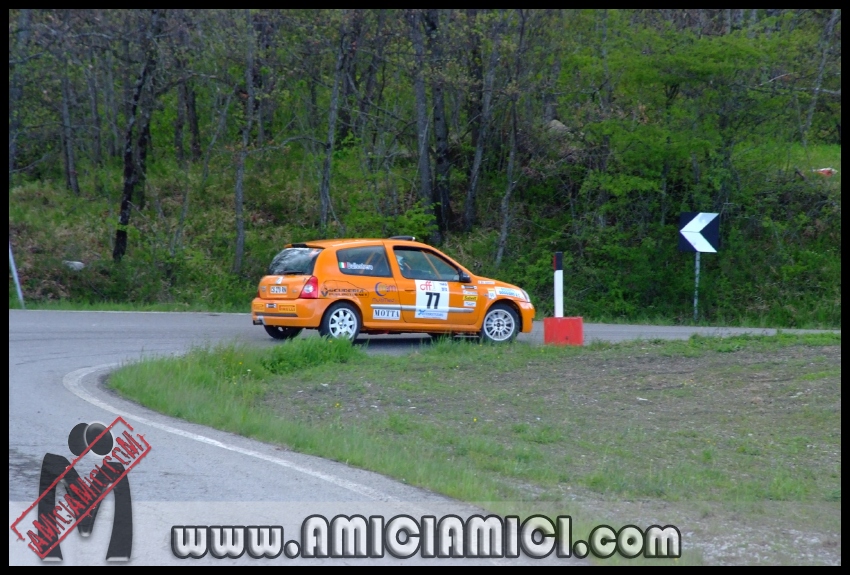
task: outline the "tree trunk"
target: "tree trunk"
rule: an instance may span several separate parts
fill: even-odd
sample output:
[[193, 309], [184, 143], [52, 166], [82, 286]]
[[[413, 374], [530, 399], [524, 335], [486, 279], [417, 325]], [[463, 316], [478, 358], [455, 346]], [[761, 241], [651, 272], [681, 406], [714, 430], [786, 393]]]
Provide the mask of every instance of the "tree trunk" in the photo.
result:
[[201, 157], [201, 141], [198, 116], [196, 102], [196, 93], [191, 82], [188, 80], [186, 90], [187, 114], [187, 118], [189, 125], [191, 140], [191, 149], [193, 162], [197, 162]]
[[[428, 107], [424, 74], [425, 60], [425, 50], [422, 29], [424, 19], [421, 10], [409, 10], [406, 15], [410, 26], [411, 36], [414, 52], [414, 91], [416, 115], [416, 124], [418, 155], [419, 159], [418, 168], [420, 184], [419, 196], [426, 213], [433, 216], [433, 201], [431, 183], [430, 153], [428, 143]], [[433, 234], [432, 242], [440, 244], [441, 240], [439, 227]]]
[[426, 14], [426, 23], [428, 31], [429, 45], [432, 73], [432, 83], [433, 117], [436, 152], [436, 171], [434, 197], [437, 221], [441, 230], [446, 231], [452, 218], [452, 213], [450, 201], [450, 175], [451, 165], [448, 146], [448, 128], [445, 110], [442, 61], [442, 43], [444, 39], [440, 37], [440, 11], [436, 9], [430, 9]]
[[185, 78], [177, 88], [177, 101], [176, 114], [174, 124], [174, 144], [175, 158], [178, 165], [181, 169], [185, 168], [186, 164], [184, 145], [184, 130], [186, 111], [186, 95]]
[[92, 138], [93, 162], [98, 169], [102, 165], [101, 120], [98, 104], [98, 91], [97, 74], [98, 68], [96, 59], [92, 50], [90, 49], [89, 57], [90, 65], [88, 69], [84, 69], [88, 87], [90, 111], [93, 125]]
[[246, 86], [248, 94], [248, 99], [245, 106], [245, 124], [242, 131], [242, 144], [238, 158], [235, 187], [235, 204], [236, 238], [234, 262], [232, 270], [233, 274], [240, 274], [244, 255], [245, 236], [243, 208], [244, 202], [244, 194], [243, 187], [245, 166], [255, 110], [254, 61], [254, 50], [255, 44], [253, 23], [250, 11], [246, 10], [245, 15], [247, 26]]
[[134, 85], [130, 75], [130, 67], [128, 63], [133, 61], [130, 51], [130, 39], [131, 35], [130, 24], [129, 14], [126, 18], [125, 35], [121, 41], [123, 49], [123, 66], [120, 62], [119, 58], [119, 69], [122, 70], [122, 79], [123, 95], [122, 102], [125, 121], [130, 118], [135, 85]]
[[552, 120], [557, 119], [557, 101], [556, 88], [561, 69], [561, 62], [558, 52], [554, 53], [550, 76], [547, 88], [543, 96], [543, 121], [547, 126]]
[[695, 9], [696, 15], [696, 32], [698, 40], [702, 37], [705, 32], [705, 28], [707, 20], [706, 13], [706, 9]]
[[732, 30], [739, 30], [743, 28], [744, 14], [744, 9], [733, 9], [732, 12]]
[[376, 90], [378, 73], [383, 57], [384, 48], [386, 43], [383, 31], [386, 21], [386, 10], [380, 10], [378, 14], [378, 18], [374, 35], [373, 53], [368, 66], [364, 73], [364, 79], [361, 83], [364, 85], [359, 106], [358, 122], [358, 132], [362, 134], [365, 130], [367, 122], [367, 112], [374, 103], [373, 98]]
[[31, 9], [22, 9], [18, 17], [15, 46], [15, 62], [10, 62], [9, 105], [9, 190], [12, 186], [12, 177], [16, 167], [16, 144], [21, 125], [20, 118], [20, 105], [23, 95], [23, 76], [21, 72], [21, 64], [29, 41]]
[[148, 152], [152, 147], [152, 141], [150, 129], [150, 121], [154, 104], [152, 92], [148, 104], [141, 107], [142, 111], [137, 149], [137, 171], [138, 209], [143, 210], [145, 206], [146, 198], [146, 173]]
[[513, 81], [509, 91], [511, 95], [509, 118], [510, 125], [509, 140], [509, 153], [506, 189], [501, 202], [501, 212], [502, 220], [495, 262], [497, 269], [501, 264], [507, 243], [510, 220], [510, 200], [517, 182], [514, 172], [517, 150], [517, 101], [523, 75], [522, 69], [522, 59], [524, 51], [525, 30], [527, 21], [527, 15], [521, 8], [518, 12], [520, 18], [519, 33], [512, 76], [509, 80]]
[[362, 40], [363, 9], [354, 9], [350, 16], [350, 26], [347, 37], [349, 41], [344, 46], [342, 67], [341, 86], [341, 93], [339, 102], [338, 121], [338, 137], [343, 142], [352, 132], [352, 97], [359, 92], [356, 82], [355, 73], [357, 52]]
[[120, 137], [118, 131], [118, 106], [115, 97], [112, 52], [106, 50], [106, 58], [104, 58], [106, 74], [105, 94], [106, 102], [106, 110], [110, 131], [110, 137], [108, 141], [108, 152], [110, 157], [117, 157], [119, 154], [119, 146]]
[[750, 9], [750, 22], [748, 26], [748, 38], [753, 38], [757, 35], [758, 19], [758, 9]]
[[[613, 92], [612, 81], [608, 61], [608, 10], [601, 10], [602, 38], [600, 47], [604, 77], [604, 84], [599, 94], [601, 115], [603, 121], [609, 119]], [[602, 139], [598, 169], [602, 172], [606, 172], [610, 153], [610, 135], [606, 132]], [[597, 215], [599, 227], [604, 228], [607, 222], [602, 208], [608, 203], [610, 196], [607, 190], [603, 188], [599, 192], [598, 205], [599, 209]]]
[[811, 127], [816, 106], [823, 79], [830, 43], [834, 28], [840, 16], [840, 9], [834, 9], [826, 25], [820, 42], [821, 56], [821, 60], [818, 68], [818, 72], [810, 104], [802, 131], [802, 143], [806, 147], [808, 133]]
[[485, 144], [490, 121], [492, 96], [501, 35], [501, 25], [497, 24], [493, 29], [494, 36], [490, 55], [484, 79], [482, 98], [480, 131], [475, 148], [475, 153], [470, 176], [470, 182], [465, 201], [463, 227], [466, 232], [471, 231], [476, 217], [475, 204]]
[[[339, 87], [342, 80], [344, 52], [347, 34], [344, 22], [340, 30], [340, 38], [329, 112], [328, 125], [328, 134], [325, 146], [325, 156], [322, 173], [322, 178], [320, 188], [320, 228], [323, 234], [326, 233], [330, 208], [330, 197], [329, 190], [332, 160], [339, 103]], [[345, 14], [342, 21], [345, 22]]]
[[470, 130], [472, 147], [477, 149], [482, 121], [482, 95], [484, 80], [484, 76], [480, 38], [475, 29], [477, 22], [478, 9], [467, 9], [467, 15], [469, 31], [468, 42], [469, 63], [468, 70], [470, 77], [470, 86], [466, 103], [468, 120]]
[[66, 72], [63, 76], [62, 81], [62, 113], [66, 182], [66, 187], [71, 190], [75, 195], [79, 196], [80, 192], [77, 175], [74, 151], [73, 133], [69, 108], [70, 92], [70, 83]]
[[145, 43], [145, 62], [134, 87], [129, 107], [126, 134], [124, 141], [124, 168], [122, 198], [119, 213], [119, 218], [113, 251], [113, 258], [115, 262], [120, 262], [126, 253], [127, 247], [127, 227], [129, 223], [134, 192], [139, 177], [134, 155], [134, 131], [139, 104], [147, 84], [156, 69], [157, 59], [156, 46], [152, 40], [161, 32], [162, 23], [159, 9], [153, 9]]
[[505, 193], [502, 199], [501, 206], [501, 210], [502, 220], [496, 257], [494, 262], [497, 269], [500, 266], [504, 253], [507, 241], [509, 227], [510, 213], [510, 199], [515, 187], [516, 183], [514, 176], [514, 170], [516, 151], [516, 103], [514, 100], [511, 105], [510, 150], [507, 171], [507, 181]]

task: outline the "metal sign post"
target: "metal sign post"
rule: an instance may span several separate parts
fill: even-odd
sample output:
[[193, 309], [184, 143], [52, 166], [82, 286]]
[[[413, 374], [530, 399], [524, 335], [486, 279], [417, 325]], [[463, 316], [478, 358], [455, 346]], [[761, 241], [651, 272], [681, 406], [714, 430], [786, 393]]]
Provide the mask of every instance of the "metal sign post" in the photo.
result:
[[11, 242], [9, 242], [9, 256], [10, 266], [12, 271], [15, 284], [19, 301], [22, 309], [25, 309], [25, 305], [23, 297], [19, 279], [16, 267], [14, 260], [11, 246]]
[[694, 322], [698, 321], [698, 292], [700, 268], [700, 256], [701, 252], [716, 253], [719, 246], [719, 213], [706, 213], [684, 212], [680, 214], [679, 245], [679, 251], [695, 252], [695, 279], [694, 302]]
[[695, 280], [694, 303], [694, 322], [697, 322], [698, 316], [698, 288], [699, 284], [700, 262], [700, 252], [696, 252], [695, 257]]

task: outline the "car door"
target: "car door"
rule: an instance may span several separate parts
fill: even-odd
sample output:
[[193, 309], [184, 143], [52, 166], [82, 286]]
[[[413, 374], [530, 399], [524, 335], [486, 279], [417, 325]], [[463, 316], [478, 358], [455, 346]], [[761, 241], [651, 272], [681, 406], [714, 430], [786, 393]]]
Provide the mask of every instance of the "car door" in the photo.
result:
[[461, 271], [451, 262], [433, 250], [409, 246], [394, 246], [392, 249], [398, 272], [396, 279], [401, 307], [402, 319], [407, 323], [415, 325], [439, 325], [447, 328], [468, 326], [476, 323], [479, 307], [484, 304], [478, 300], [477, 290], [468, 284], [463, 284], [459, 281]]
[[[342, 248], [337, 251], [337, 265], [343, 281], [327, 282], [327, 297], [333, 297], [335, 286], [345, 284], [354, 288], [361, 311], [363, 322], [371, 327], [385, 327], [389, 330], [394, 329], [401, 321], [400, 304], [398, 300], [398, 292], [383, 245], [361, 246], [350, 248]], [[346, 295], [345, 285], [340, 290]]]

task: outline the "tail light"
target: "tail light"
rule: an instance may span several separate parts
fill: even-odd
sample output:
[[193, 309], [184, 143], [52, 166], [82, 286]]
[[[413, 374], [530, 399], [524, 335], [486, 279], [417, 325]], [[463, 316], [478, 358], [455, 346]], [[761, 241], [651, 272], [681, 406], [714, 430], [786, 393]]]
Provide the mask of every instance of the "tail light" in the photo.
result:
[[315, 276], [311, 276], [307, 281], [301, 291], [300, 297], [304, 299], [318, 299], [319, 295], [318, 285], [318, 281]]

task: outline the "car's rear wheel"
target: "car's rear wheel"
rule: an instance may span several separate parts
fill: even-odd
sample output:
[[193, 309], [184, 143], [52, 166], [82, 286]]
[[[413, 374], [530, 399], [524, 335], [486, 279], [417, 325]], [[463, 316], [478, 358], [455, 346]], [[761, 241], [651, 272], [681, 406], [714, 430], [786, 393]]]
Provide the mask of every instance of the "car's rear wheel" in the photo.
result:
[[264, 325], [264, 328], [268, 335], [275, 339], [284, 340], [295, 338], [302, 332], [302, 328]]
[[513, 308], [506, 304], [498, 303], [492, 306], [486, 313], [482, 326], [481, 337], [482, 341], [492, 343], [501, 343], [513, 341], [520, 330], [519, 317]]
[[353, 305], [343, 302], [339, 302], [329, 307], [322, 320], [319, 331], [322, 336], [337, 339], [345, 339], [350, 341], [354, 341], [360, 332], [361, 324], [359, 313]]

